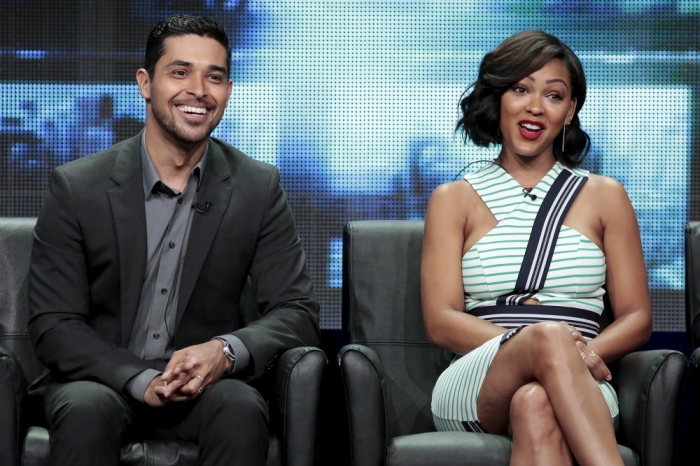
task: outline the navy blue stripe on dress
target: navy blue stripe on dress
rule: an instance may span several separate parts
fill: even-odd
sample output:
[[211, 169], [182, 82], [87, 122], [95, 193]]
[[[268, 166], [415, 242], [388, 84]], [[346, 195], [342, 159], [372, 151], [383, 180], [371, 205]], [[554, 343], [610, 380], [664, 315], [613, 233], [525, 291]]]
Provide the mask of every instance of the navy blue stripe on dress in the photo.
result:
[[514, 329], [544, 321], [559, 322], [563, 321], [577, 329], [585, 338], [593, 338], [600, 333], [600, 316], [597, 312], [572, 307], [541, 305], [496, 305], [475, 308], [469, 313], [507, 329]]
[[563, 221], [571, 206], [588, 178], [578, 176], [567, 170], [562, 170], [555, 180], [544, 199], [535, 219], [516, 283], [514, 291], [498, 298], [497, 303], [507, 305], [520, 305], [544, 287], [556, 244]]
[[462, 421], [462, 424], [467, 432], [482, 433], [486, 433], [486, 431], [478, 420], [474, 420], [476, 421]]

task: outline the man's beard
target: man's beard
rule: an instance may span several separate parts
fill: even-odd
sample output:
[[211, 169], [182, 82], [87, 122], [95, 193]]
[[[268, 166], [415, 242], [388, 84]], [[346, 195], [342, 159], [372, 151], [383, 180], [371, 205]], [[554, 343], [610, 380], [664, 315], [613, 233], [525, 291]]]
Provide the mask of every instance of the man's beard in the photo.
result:
[[214, 120], [209, 123], [202, 126], [202, 132], [192, 135], [186, 132], [179, 126], [177, 124], [173, 115], [170, 115], [163, 111], [158, 106], [152, 105], [153, 114], [158, 124], [166, 130], [166, 132], [179, 141], [188, 144], [194, 144], [199, 143], [207, 139], [220, 121]]

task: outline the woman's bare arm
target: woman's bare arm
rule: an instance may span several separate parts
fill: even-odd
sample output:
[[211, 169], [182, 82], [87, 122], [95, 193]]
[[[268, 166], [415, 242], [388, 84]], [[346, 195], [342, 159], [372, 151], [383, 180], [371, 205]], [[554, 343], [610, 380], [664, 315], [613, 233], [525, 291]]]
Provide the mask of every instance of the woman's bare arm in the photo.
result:
[[602, 241], [607, 265], [607, 289], [615, 319], [599, 336], [589, 342], [588, 346], [606, 362], [613, 361], [633, 351], [649, 340], [652, 329], [652, 318], [647, 276], [642, 250], [639, 228], [634, 210], [624, 188], [618, 181], [605, 177], [596, 176], [591, 180], [596, 183], [595, 190], [601, 218], [603, 235]]
[[482, 319], [464, 313], [464, 291], [462, 281], [462, 265], [461, 261], [465, 240], [465, 228], [470, 206], [470, 199], [477, 194], [463, 181], [442, 185], [436, 189], [431, 197], [426, 215], [421, 268], [421, 289], [423, 316], [428, 340], [434, 345], [458, 354], [465, 354], [497, 335], [505, 333], [505, 329]]

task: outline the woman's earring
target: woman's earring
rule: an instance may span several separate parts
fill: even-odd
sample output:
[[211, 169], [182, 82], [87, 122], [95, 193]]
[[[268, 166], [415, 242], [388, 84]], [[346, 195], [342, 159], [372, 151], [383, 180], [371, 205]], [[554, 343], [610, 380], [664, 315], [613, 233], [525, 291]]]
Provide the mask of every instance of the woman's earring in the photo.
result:
[[566, 128], [567, 124], [565, 124], [563, 128], [562, 145], [562, 153], [564, 153], [565, 145], [565, 138]]

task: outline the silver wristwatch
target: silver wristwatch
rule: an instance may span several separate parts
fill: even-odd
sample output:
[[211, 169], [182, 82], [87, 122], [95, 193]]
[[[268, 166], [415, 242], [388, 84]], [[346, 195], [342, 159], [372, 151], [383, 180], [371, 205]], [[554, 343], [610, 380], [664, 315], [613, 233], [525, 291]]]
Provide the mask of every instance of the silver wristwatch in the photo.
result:
[[223, 345], [223, 352], [230, 362], [229, 368], [225, 371], [224, 375], [229, 375], [233, 373], [235, 367], [236, 357], [234, 352], [229, 342], [222, 338], [217, 338], [213, 338], [220, 341], [221, 341]]

